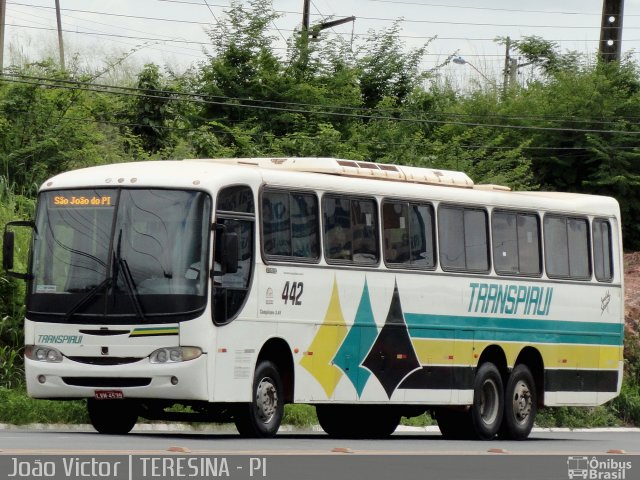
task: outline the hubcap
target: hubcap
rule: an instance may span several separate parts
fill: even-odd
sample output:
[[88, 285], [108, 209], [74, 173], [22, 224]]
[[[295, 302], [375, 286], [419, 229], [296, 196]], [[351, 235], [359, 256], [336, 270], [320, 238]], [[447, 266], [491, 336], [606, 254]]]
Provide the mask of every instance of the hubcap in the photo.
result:
[[491, 379], [487, 379], [484, 383], [482, 387], [480, 401], [480, 417], [486, 425], [491, 425], [496, 421], [499, 411], [499, 403], [498, 401], [499, 397], [498, 388], [495, 382]]
[[261, 379], [257, 387], [256, 394], [256, 403], [258, 415], [260, 419], [263, 423], [269, 423], [275, 415], [278, 404], [278, 398], [276, 388], [272, 379], [267, 377]]
[[532, 400], [531, 393], [526, 382], [520, 381], [515, 385], [512, 407], [515, 418], [519, 423], [524, 423], [527, 419], [531, 412], [532, 406]]

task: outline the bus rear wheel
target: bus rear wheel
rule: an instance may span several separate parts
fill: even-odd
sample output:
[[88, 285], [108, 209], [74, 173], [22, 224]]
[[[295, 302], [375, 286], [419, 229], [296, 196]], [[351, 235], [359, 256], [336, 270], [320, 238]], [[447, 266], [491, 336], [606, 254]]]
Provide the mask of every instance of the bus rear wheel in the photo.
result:
[[241, 404], [237, 407], [234, 417], [236, 427], [241, 436], [253, 438], [266, 438], [275, 436], [280, 426], [284, 412], [284, 397], [281, 377], [275, 364], [269, 361], [261, 361], [256, 368], [254, 378], [252, 392], [252, 402], [245, 404]]
[[534, 423], [537, 410], [537, 398], [535, 384], [533, 377], [528, 367], [520, 363], [514, 368], [509, 377], [505, 390], [505, 405], [503, 421], [500, 431], [500, 436], [505, 439], [522, 440], [527, 438], [530, 433]]
[[504, 409], [504, 393], [502, 379], [499, 371], [495, 365], [489, 361], [480, 365], [476, 373], [474, 384], [474, 399], [470, 411], [471, 423], [477, 438], [483, 440], [488, 440], [493, 438], [499, 431], [502, 421]]
[[139, 405], [131, 400], [98, 400], [90, 398], [87, 403], [87, 410], [90, 421], [95, 430], [102, 434], [120, 435], [129, 433], [135, 425], [137, 421], [139, 413]]

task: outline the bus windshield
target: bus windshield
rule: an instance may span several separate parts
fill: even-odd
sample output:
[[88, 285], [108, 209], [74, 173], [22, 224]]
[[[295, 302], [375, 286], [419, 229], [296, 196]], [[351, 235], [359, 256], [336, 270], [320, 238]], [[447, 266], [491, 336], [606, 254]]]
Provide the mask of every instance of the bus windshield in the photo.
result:
[[206, 301], [207, 259], [210, 218], [210, 197], [203, 192], [153, 189], [85, 189], [43, 192], [39, 199], [32, 262], [32, 282], [29, 290], [28, 307], [29, 316], [32, 320], [79, 323], [155, 323], [174, 322], [195, 317], [204, 308]]

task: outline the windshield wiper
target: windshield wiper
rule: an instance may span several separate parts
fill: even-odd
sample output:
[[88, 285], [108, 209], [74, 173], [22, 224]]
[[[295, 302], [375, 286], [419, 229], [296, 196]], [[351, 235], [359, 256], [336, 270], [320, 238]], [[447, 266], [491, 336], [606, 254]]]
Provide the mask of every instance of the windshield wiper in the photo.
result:
[[118, 257], [118, 264], [122, 273], [129, 296], [135, 308], [136, 312], [143, 322], [147, 321], [145, 314], [140, 301], [140, 295], [135, 284], [131, 271], [126, 260]]
[[115, 253], [114, 254], [113, 270], [114, 286], [114, 291], [117, 287], [117, 283], [120, 272], [122, 273], [127, 292], [134, 306], [136, 313], [143, 322], [147, 321], [140, 299], [140, 295], [135, 284], [131, 271], [126, 260], [121, 257], [122, 229], [120, 229]]
[[87, 307], [98, 295], [110, 285], [112, 281], [112, 277], [107, 277], [99, 284], [95, 286], [90, 290], [74, 305], [71, 308], [65, 315], [65, 321], [68, 321], [73, 315]]

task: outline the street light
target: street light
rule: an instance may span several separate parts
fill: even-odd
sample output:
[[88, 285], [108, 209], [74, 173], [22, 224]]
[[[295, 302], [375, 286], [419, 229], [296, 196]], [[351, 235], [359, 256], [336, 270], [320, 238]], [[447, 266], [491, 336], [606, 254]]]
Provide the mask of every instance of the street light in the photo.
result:
[[460, 65], [468, 65], [471, 67], [479, 74], [488, 82], [495, 86], [495, 82], [490, 79], [471, 63], [466, 60], [462, 57], [461, 56], [457, 56], [452, 59], [453, 63]]

